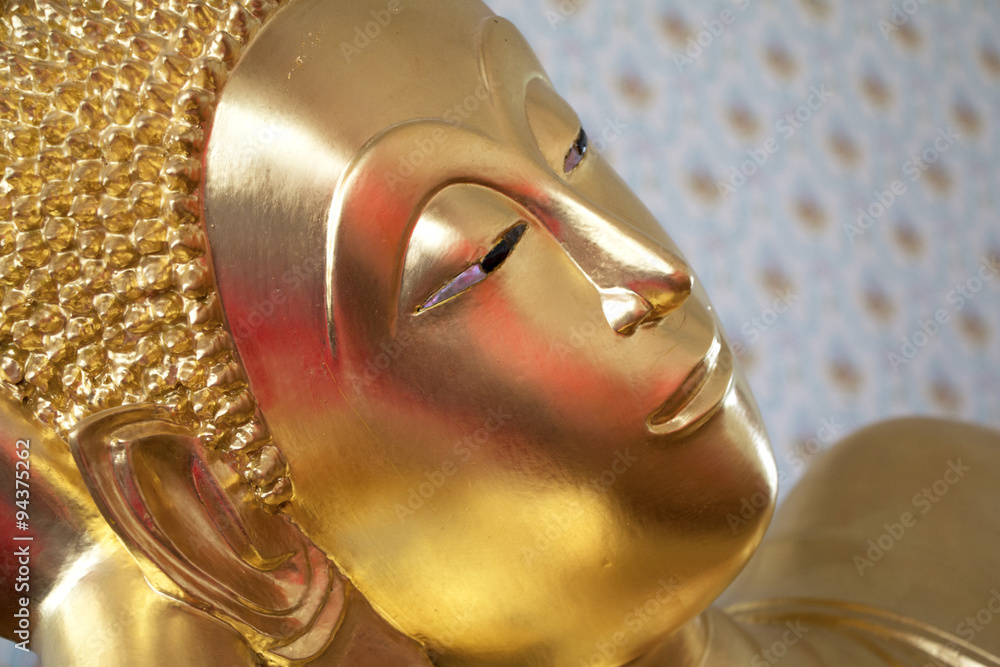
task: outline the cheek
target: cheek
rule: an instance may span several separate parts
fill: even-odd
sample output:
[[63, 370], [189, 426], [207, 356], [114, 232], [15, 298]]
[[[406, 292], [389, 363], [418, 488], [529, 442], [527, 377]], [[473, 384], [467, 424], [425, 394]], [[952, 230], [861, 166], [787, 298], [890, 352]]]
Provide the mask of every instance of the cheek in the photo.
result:
[[[503, 433], [490, 434], [490, 445], [481, 447], [476, 456], [505, 456], [516, 466], [514, 452], [557, 462], [583, 475], [604, 471], [621, 448], [651, 444], [645, 419], [669, 397], [700, 357], [697, 341], [712, 338], [712, 324], [692, 315], [626, 337], [615, 333], [605, 319], [597, 291], [545, 229], [534, 226], [503, 265], [487, 279], [449, 301], [423, 313], [399, 312], [393, 333], [357, 341], [351, 348], [361, 351], [341, 366], [351, 405], [363, 417], [382, 444], [396, 456], [427, 462], [448, 455], [462, 439], [489, 429], [498, 413], [506, 415]], [[369, 331], [384, 330], [384, 325], [367, 327]]]
[[385, 380], [393, 386], [385, 390], [414, 396], [425, 410], [461, 415], [483, 409], [505, 407], [523, 418], [525, 435], [534, 430], [534, 437], [579, 437], [579, 431], [613, 433], [631, 425], [644, 425], [644, 415], [636, 411], [636, 384], [626, 350], [615, 345], [616, 335], [605, 322], [593, 289], [577, 290], [573, 280], [556, 275], [549, 278], [550, 289], [524, 288], [532, 273], [505, 266], [485, 282], [435, 311], [401, 319], [396, 339], [409, 341]]

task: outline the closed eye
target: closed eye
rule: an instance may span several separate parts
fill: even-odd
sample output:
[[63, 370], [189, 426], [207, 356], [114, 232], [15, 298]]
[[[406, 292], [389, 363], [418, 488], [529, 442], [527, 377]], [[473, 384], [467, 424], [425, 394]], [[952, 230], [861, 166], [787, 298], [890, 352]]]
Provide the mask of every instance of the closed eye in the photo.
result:
[[464, 292], [483, 280], [499, 268], [510, 254], [528, 227], [524, 222], [520, 222], [503, 234], [490, 250], [486, 253], [474, 264], [470, 266], [449, 281], [417, 308], [417, 313], [423, 312], [440, 304]]
[[564, 173], [568, 173], [574, 170], [580, 164], [587, 152], [589, 143], [587, 135], [583, 128], [581, 128], [579, 134], [567, 153], [564, 160]]

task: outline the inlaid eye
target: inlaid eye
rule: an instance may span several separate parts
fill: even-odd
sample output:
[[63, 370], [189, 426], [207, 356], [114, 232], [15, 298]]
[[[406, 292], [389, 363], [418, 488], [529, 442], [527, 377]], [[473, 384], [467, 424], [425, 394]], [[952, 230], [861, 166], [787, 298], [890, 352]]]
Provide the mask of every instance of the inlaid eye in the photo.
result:
[[588, 138], [586, 133], [582, 127], [577, 137], [567, 154], [564, 161], [564, 173], [568, 173], [574, 170], [583, 159], [588, 149]]
[[417, 308], [417, 313], [423, 312], [440, 304], [464, 292], [483, 280], [499, 268], [509, 256], [527, 229], [526, 223], [520, 222], [503, 234], [490, 250], [474, 264], [470, 266], [448, 282]]

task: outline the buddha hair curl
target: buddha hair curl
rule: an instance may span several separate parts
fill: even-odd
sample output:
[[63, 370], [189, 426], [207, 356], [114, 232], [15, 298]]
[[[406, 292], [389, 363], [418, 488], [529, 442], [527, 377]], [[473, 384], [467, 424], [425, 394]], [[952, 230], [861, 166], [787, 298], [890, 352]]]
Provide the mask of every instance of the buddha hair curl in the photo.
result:
[[122, 405], [151, 404], [165, 407], [197, 433], [204, 446], [223, 451], [228, 461], [253, 488], [255, 499], [265, 507], [278, 508], [293, 495], [286, 463], [274, 445], [250, 388], [220, 305], [202, 214], [202, 153], [220, 92], [242, 52], [281, 4], [267, 0], [80, 0], [11, 0], [0, 15], [0, 281], [0, 385], [40, 421], [64, 436], [85, 417]]

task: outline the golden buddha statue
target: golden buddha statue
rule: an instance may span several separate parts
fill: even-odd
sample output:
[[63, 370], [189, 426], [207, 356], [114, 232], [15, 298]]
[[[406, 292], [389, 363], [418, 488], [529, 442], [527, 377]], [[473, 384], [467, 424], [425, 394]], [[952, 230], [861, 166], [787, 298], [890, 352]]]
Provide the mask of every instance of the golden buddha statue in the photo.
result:
[[2, 636], [37, 652], [45, 665], [233, 665], [679, 667], [703, 665], [999, 666], [998, 582], [1000, 435], [981, 428], [932, 420], [895, 421], [855, 434], [814, 465], [771, 523], [778, 479], [760, 416], [702, 286], [662, 228], [602, 159], [516, 29], [475, 0], [246, 1], [10, 0], [0, 19], [2, 51], [0, 235], [3, 533], [11, 557], [3, 561]]

